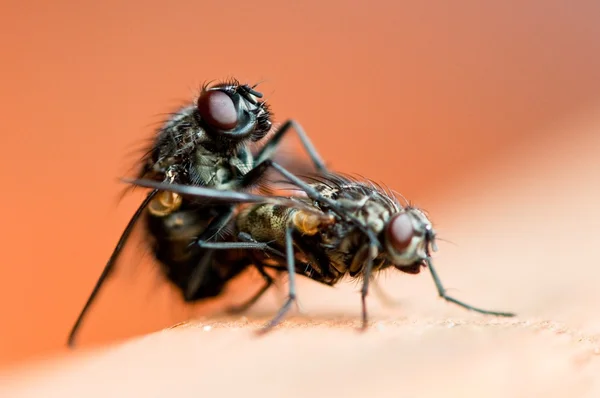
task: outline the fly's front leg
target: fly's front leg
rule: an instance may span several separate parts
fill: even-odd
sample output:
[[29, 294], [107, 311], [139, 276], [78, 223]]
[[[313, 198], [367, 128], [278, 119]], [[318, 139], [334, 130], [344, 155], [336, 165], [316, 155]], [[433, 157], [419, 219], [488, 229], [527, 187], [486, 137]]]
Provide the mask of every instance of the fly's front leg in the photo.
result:
[[282, 138], [290, 131], [295, 130], [304, 148], [308, 154], [314, 166], [318, 172], [322, 173], [328, 171], [320, 156], [303, 129], [299, 123], [292, 119], [285, 122], [278, 130], [267, 142], [257, 155], [256, 165], [268, 159], [271, 159], [277, 148]]
[[428, 257], [426, 259], [427, 265], [429, 269], [437, 289], [439, 296], [446, 300], [462, 307], [468, 310], [476, 312], [483, 314], [507, 317], [512, 317], [516, 315], [514, 313], [506, 312], [492, 311], [479, 308], [472, 306], [454, 298], [450, 296], [448, 296], [436, 271], [433, 266], [431, 259]]

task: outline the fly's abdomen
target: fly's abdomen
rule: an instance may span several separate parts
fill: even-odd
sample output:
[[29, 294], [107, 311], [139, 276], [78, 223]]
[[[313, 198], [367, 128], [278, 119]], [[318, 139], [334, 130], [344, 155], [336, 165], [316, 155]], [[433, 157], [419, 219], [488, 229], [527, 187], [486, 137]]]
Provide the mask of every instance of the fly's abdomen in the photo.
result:
[[158, 252], [176, 262], [185, 261], [190, 255], [189, 244], [205, 230], [209, 220], [203, 220], [198, 211], [177, 211], [163, 217], [159, 217], [151, 215], [148, 216], [148, 224], [149, 230], [155, 242], [155, 247]]
[[[148, 228], [153, 240], [154, 255], [161, 264], [167, 279], [180, 288], [183, 292], [187, 292], [190, 281], [201, 261], [203, 256], [211, 254], [192, 243], [203, 233], [211, 218], [206, 216], [206, 212], [195, 210], [180, 210], [161, 217], [152, 214], [148, 215]], [[200, 284], [192, 293], [183, 297], [187, 301], [193, 301], [218, 295], [228, 279], [227, 275], [224, 276], [212, 257]], [[225, 269], [221, 271], [232, 271], [233, 269]]]
[[281, 246], [285, 246], [285, 232], [286, 226], [295, 210], [289, 207], [279, 205], [267, 204], [261, 204], [244, 208], [237, 217], [237, 227], [239, 232], [243, 232], [250, 235], [255, 240], [261, 242], [274, 241]]

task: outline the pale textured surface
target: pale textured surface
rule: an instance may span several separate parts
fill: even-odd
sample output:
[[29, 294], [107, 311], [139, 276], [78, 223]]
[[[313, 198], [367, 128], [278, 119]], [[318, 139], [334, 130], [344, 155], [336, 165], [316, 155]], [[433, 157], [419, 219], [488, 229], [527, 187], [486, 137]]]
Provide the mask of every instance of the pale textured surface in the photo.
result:
[[203, 324], [196, 324], [152, 335], [96, 355], [93, 359], [72, 360], [57, 366], [51, 364], [29, 375], [35, 382], [12, 380], [19, 388], [2, 391], [3, 396], [175, 396], [188, 397], [205, 395], [296, 397], [312, 395], [325, 396], [336, 394], [349, 397], [370, 396], [407, 396], [496, 397], [519, 396], [572, 397], [599, 391], [600, 357], [597, 338], [551, 322], [461, 320], [439, 319], [378, 322], [368, 334], [358, 336], [352, 328], [352, 322], [320, 321], [288, 322], [289, 329], [279, 331], [264, 339], [252, 339], [246, 322], [209, 322], [210, 330]]
[[401, 308], [387, 309], [373, 296], [369, 303], [374, 326], [365, 334], [357, 334], [359, 298], [352, 283], [331, 290], [308, 282], [300, 284], [301, 304], [310, 317], [292, 317], [278, 330], [257, 340], [251, 333], [273, 312], [276, 293], [260, 304], [254, 312], [262, 317], [234, 318], [229, 321], [212, 317], [189, 323], [98, 352], [90, 352], [1, 375], [0, 396], [44, 397], [119, 396], [193, 396], [302, 397], [306, 396], [385, 397], [413, 396], [476, 397], [600, 397], [600, 272], [597, 246], [599, 241], [600, 165], [600, 123], [596, 117], [583, 118], [568, 122], [568, 129], [578, 133], [552, 145], [538, 146], [534, 142], [506, 154], [501, 166], [474, 172], [470, 180], [436, 207], [451, 206], [453, 216], [437, 221], [441, 233], [458, 245], [441, 242], [435, 258], [439, 273], [452, 294], [473, 304], [495, 309], [517, 311], [518, 319], [499, 319], [472, 314], [436, 298], [429, 274], [385, 278], [385, 291], [402, 301]]

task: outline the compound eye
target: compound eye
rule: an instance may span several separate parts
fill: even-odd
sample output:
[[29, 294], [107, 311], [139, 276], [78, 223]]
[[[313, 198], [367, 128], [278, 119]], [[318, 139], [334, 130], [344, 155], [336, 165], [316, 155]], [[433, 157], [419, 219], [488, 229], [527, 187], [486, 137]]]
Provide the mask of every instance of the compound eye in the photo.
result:
[[414, 230], [411, 218], [407, 213], [400, 213], [392, 218], [388, 224], [387, 231], [388, 238], [395, 250], [402, 251], [408, 248], [414, 235]]
[[201, 94], [197, 102], [198, 111], [203, 120], [212, 126], [222, 130], [229, 130], [235, 128], [238, 123], [238, 114], [232, 99], [226, 93], [216, 90], [214, 91], [206, 91]]

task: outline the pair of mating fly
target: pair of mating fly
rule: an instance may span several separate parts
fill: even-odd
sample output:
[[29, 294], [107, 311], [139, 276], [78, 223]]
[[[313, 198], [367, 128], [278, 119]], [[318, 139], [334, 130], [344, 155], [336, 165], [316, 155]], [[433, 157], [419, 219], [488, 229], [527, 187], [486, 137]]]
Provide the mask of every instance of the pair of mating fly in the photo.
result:
[[[281, 321], [296, 299], [295, 273], [331, 286], [347, 275], [353, 278], [362, 278], [362, 313], [363, 329], [367, 324], [366, 296], [373, 273], [391, 267], [410, 274], [418, 274], [423, 266], [429, 268], [440, 296], [467, 309], [487, 314], [509, 316], [514, 314], [479, 309], [447, 296], [431, 261], [430, 250], [436, 250], [435, 233], [427, 216], [417, 208], [401, 205], [394, 194], [368, 181], [361, 181], [329, 172], [300, 126], [292, 120], [286, 122], [268, 139], [258, 153], [251, 153], [250, 144], [261, 140], [272, 128], [270, 109], [255, 88], [233, 81], [203, 88], [197, 101], [175, 112], [160, 129], [150, 149], [141, 161], [141, 169], [136, 179], [125, 181], [151, 190], [128, 224], [69, 336], [69, 345], [73, 345], [77, 330], [105, 280], [116, 265], [118, 257], [137, 222], [142, 219], [152, 243], [153, 252], [167, 279], [180, 290], [185, 301], [191, 302], [219, 295], [229, 281], [249, 267], [255, 267], [265, 280], [265, 286], [236, 310], [243, 311], [259, 299], [275, 281], [267, 270], [289, 272], [288, 298], [277, 314], [262, 331], [267, 331]], [[289, 131], [296, 131], [315, 168], [314, 175], [300, 177], [273, 160], [281, 140]], [[267, 180], [268, 172], [279, 174], [300, 192], [291, 196], [251, 194], [247, 191]]]

